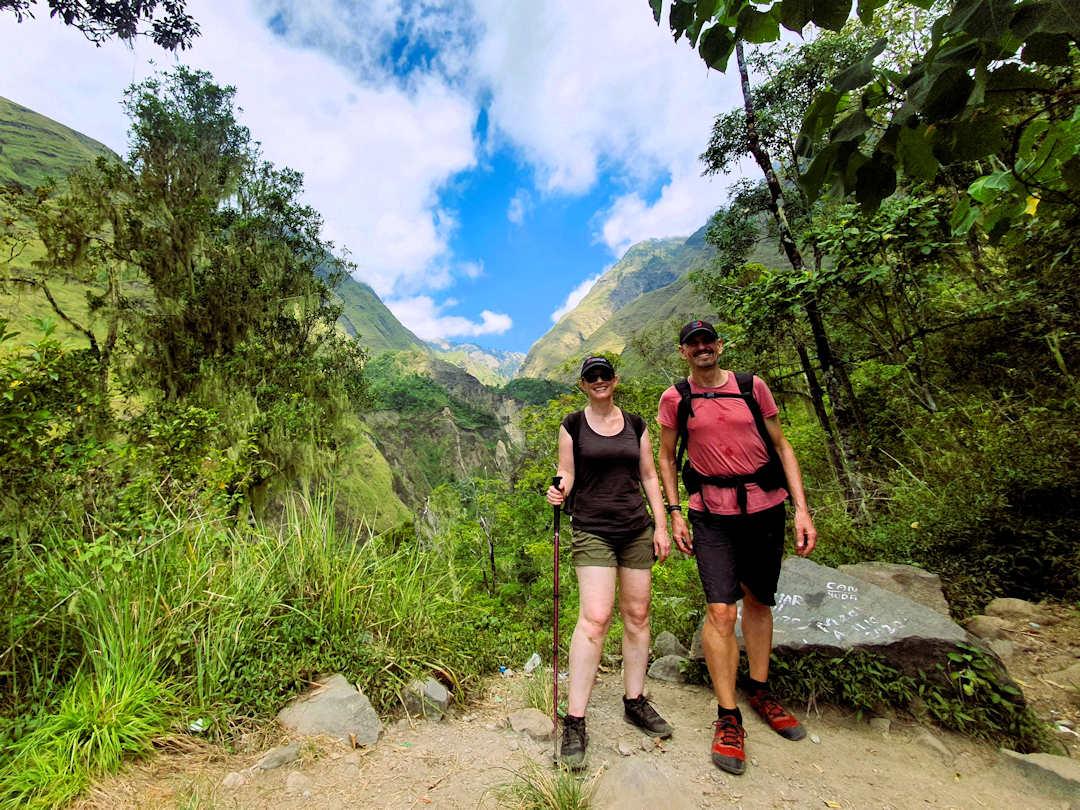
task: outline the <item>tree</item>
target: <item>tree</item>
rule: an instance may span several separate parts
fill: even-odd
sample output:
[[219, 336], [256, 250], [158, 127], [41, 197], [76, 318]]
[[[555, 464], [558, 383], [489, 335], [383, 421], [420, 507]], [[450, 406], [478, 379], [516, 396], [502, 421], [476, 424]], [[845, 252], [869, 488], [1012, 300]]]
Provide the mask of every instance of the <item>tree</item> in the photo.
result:
[[[269, 480], [284, 481], [312, 471], [343, 445], [342, 419], [368, 403], [363, 347], [334, 328], [341, 311], [331, 292], [350, 265], [332, 256], [333, 245], [321, 238], [322, 217], [302, 201], [302, 175], [264, 162], [247, 129], [235, 121], [233, 88], [216, 86], [209, 74], [181, 66], [129, 88], [124, 105], [132, 120], [128, 159], [102, 159], [70, 176], [64, 190], [43, 189], [16, 195], [44, 245], [45, 255], [22, 280], [41, 290], [56, 311], [86, 337], [100, 373], [101, 392], [119, 382], [122, 393], [148, 403], [142, 415], [129, 422], [133, 439], [166, 449], [161, 463], [183, 465], [185, 477], [200, 475], [198, 448], [217, 442], [231, 447], [227, 485], [240, 495]], [[49, 286], [59, 279], [83, 283], [89, 305], [89, 322], [78, 323], [58, 306]]]
[[[186, 0], [121, 0], [117, 2], [102, 0], [48, 0], [51, 17], [59, 17], [66, 25], [74, 27], [85, 35], [87, 39], [99, 46], [114, 37], [129, 41], [136, 36], [150, 36], [155, 43], [169, 51], [184, 50], [192, 46], [192, 40], [200, 34], [197, 22], [186, 12]], [[0, 11], [9, 10], [14, 14], [17, 22], [34, 17], [32, 9], [39, 0], [0, 0]]]
[[[988, 158], [1006, 149], [1005, 165], [987, 165], [956, 209], [955, 224], [961, 228], [979, 217], [992, 235], [1006, 233], [1011, 222], [1036, 215], [1041, 200], [1074, 205], [1080, 190], [1080, 123], [1073, 114], [1080, 92], [1073, 75], [1076, 63], [1075, 46], [1080, 43], [1080, 12], [1063, 0], [956, 0], [932, 24], [930, 46], [909, 65], [876, 65], [888, 41], [880, 41], [861, 61], [834, 78], [831, 88], [819, 95], [805, 117], [799, 157], [805, 170], [801, 181], [811, 199], [831, 185], [872, 211], [896, 189], [898, 175], [932, 181], [943, 164]], [[724, 71], [737, 43], [770, 43], [780, 38], [780, 26], [800, 34], [809, 23], [838, 32], [852, 12], [853, 0], [780, 0], [763, 12], [748, 0], [673, 0], [668, 20], [676, 41], [685, 36], [709, 66]], [[887, 0], [860, 0], [857, 5], [859, 20], [868, 25]], [[663, 0], [649, 0], [656, 22], [660, 22]], [[930, 8], [933, 0], [903, 0], [909, 7]], [[1061, 71], [1055, 82], [1041, 67]], [[886, 117], [883, 131], [878, 131], [877, 116]], [[817, 149], [827, 132], [827, 145]]]

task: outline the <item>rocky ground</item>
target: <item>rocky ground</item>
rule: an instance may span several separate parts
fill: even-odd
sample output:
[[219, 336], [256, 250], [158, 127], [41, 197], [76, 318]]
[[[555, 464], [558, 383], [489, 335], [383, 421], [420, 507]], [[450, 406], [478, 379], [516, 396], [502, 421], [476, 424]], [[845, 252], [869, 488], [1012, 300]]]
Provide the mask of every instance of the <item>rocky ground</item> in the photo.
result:
[[[595, 784], [594, 806], [601, 808], [1080, 808], [1080, 782], [1052, 776], [1009, 758], [995, 748], [900, 717], [861, 719], [842, 709], [793, 707], [803, 714], [809, 737], [792, 743], [776, 735], [745, 706], [749, 768], [740, 778], [715, 770], [708, 758], [714, 702], [704, 687], [650, 681], [649, 690], [658, 708], [677, 729], [673, 739], [658, 744], [622, 720], [620, 675], [611, 671], [600, 676], [589, 711], [590, 757], [586, 777]], [[317, 737], [289, 740], [269, 732], [244, 738], [248, 749], [234, 754], [190, 738], [175, 738], [159, 755], [99, 784], [78, 806], [84, 810], [104, 808], [470, 808], [499, 806], [493, 788], [512, 780], [528, 761], [550, 762], [551, 740], [537, 741], [508, 727], [507, 716], [526, 702], [526, 675], [493, 678], [481, 698], [439, 722], [392, 720], [375, 746], [352, 749], [348, 743]], [[1007, 664], [1037, 713], [1057, 726], [1063, 751], [1080, 758], [1080, 738], [1066, 728], [1080, 729], [1080, 690], [1054, 678], [1080, 663], [1080, 615], [1074, 607], [1045, 607], [1038, 623], [1019, 615], [995, 626], [996, 639], [1011, 641]], [[282, 759], [296, 758], [270, 770], [252, 769], [270, 747], [299, 742]], [[1058, 759], [1070, 768], [1075, 760]]]

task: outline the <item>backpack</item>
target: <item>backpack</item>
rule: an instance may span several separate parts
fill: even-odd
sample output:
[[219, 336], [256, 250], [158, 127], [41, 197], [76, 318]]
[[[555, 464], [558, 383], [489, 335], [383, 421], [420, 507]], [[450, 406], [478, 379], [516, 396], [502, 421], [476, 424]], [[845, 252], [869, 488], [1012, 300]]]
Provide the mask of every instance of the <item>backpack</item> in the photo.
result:
[[[579, 442], [581, 426], [585, 419], [583, 409], [571, 413], [566, 418], [564, 423], [573, 441], [573, 457], [576, 477], [580, 469], [580, 446]], [[625, 420], [629, 421], [634, 430], [637, 439], [640, 445], [641, 437], [645, 430], [645, 423], [643, 419], [634, 414], [622, 411]], [[566, 497], [562, 509], [567, 514], [572, 514], [575, 490], [573, 489]]]
[[[746, 514], [746, 483], [756, 483], [762, 490], [769, 491], [788, 486], [781, 461], [766, 428], [759, 404], [753, 394], [753, 375], [743, 372], [734, 372], [739, 390], [738, 394], [713, 392], [693, 393], [688, 379], [684, 378], [674, 385], [680, 396], [677, 415], [676, 467], [681, 470], [684, 487], [689, 495], [700, 492], [704, 485], [719, 487], [735, 488], [741, 514]], [[688, 430], [688, 420], [695, 417], [691, 401], [696, 398], [704, 399], [741, 398], [750, 410], [768, 455], [767, 462], [749, 475], [729, 476], [704, 476], [692, 467], [688, 458], [683, 461], [689, 439]], [[702, 505], [708, 511], [703, 496]]]

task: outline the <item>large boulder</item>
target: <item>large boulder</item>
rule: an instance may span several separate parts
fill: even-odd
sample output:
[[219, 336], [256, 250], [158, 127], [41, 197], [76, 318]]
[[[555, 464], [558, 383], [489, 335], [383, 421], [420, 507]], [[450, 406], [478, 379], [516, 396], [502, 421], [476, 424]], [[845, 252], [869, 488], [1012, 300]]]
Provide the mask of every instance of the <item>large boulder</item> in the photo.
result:
[[[926, 606], [840, 571], [800, 557], [788, 557], [783, 562], [773, 614], [774, 618], [773, 650], [779, 652], [818, 651], [833, 655], [856, 649], [873, 651], [902, 671], [913, 674], [919, 670], [929, 673], [961, 644], [978, 644], [977, 640], [949, 618]], [[691, 658], [704, 660], [700, 624], [691, 648]], [[985, 652], [995, 659], [1003, 682], [1009, 682], [1003, 666], [988, 648]], [[741, 627], [736, 628], [741, 643]]]
[[334, 674], [317, 688], [292, 702], [278, 714], [278, 720], [289, 730], [299, 734], [326, 734], [349, 742], [354, 735], [357, 744], [371, 745], [377, 742], [382, 729], [382, 725], [369, 700], [341, 674]]
[[945, 598], [940, 577], [926, 570], [910, 565], [871, 561], [838, 566], [837, 570], [855, 577], [865, 582], [871, 583], [891, 592], [908, 598], [947, 616], [950, 614], [948, 602]]

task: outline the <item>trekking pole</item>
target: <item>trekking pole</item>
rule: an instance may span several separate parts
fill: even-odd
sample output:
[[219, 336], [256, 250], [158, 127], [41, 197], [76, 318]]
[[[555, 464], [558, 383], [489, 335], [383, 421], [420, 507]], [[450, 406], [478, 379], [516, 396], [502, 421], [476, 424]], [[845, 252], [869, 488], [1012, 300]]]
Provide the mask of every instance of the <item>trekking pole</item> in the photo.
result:
[[[553, 734], [554, 760], [558, 760], [558, 725], [557, 721], [558, 707], [558, 671], [559, 611], [559, 543], [560, 521], [560, 506], [556, 505], [554, 509], [553, 534], [554, 558], [554, 585], [553, 589], [554, 597], [553, 664]], [[554, 487], [559, 488], [562, 480], [561, 476], [554, 476], [551, 483]]]

